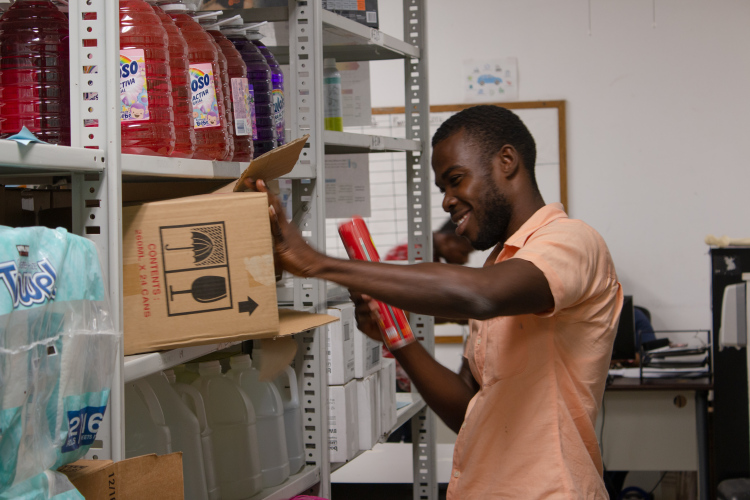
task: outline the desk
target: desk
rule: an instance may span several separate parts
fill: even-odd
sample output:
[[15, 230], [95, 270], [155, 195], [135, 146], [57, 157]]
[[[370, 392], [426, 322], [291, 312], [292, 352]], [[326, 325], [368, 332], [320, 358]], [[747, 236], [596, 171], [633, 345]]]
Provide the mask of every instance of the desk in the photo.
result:
[[707, 406], [707, 392], [713, 388], [709, 377], [694, 379], [646, 379], [642, 382], [638, 379], [617, 378], [606, 389], [602, 408], [597, 421], [597, 430], [604, 449], [603, 458], [605, 466], [608, 470], [698, 471], [700, 500], [709, 499], [708, 472]]

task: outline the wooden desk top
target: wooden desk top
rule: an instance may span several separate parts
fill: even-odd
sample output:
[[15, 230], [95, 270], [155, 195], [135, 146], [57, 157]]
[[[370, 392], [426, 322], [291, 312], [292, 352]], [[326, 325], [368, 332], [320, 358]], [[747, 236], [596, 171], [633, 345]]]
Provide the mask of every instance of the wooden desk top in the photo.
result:
[[619, 377], [614, 379], [613, 383], [606, 387], [606, 391], [673, 391], [677, 390], [700, 391], [707, 391], [714, 388], [709, 377], [685, 379], [644, 379], [641, 383], [641, 379], [636, 379]]

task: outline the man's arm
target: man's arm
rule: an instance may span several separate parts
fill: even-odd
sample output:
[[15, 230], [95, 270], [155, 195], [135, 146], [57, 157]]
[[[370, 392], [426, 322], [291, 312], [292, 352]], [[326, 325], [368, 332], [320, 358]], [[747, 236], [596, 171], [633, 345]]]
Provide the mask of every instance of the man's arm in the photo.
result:
[[[519, 259], [510, 259], [499, 264], [478, 269], [437, 263], [426, 263], [407, 266], [335, 259], [314, 250], [303, 240], [297, 228], [287, 222], [285, 217], [277, 217], [284, 212], [279, 202], [272, 194], [268, 193], [271, 204], [269, 209], [276, 254], [286, 269], [296, 275], [321, 278], [338, 283], [354, 291], [363, 293], [396, 307], [416, 313], [453, 319], [487, 319], [499, 316], [539, 313], [554, 308], [554, 299], [545, 275], [532, 263]], [[260, 189], [265, 192], [265, 185], [259, 182]]]
[[[460, 372], [456, 374], [439, 363], [418, 343], [413, 343], [393, 352], [394, 356], [405, 370], [428, 406], [454, 431], [458, 433], [463, 422], [469, 402], [479, 390], [479, 386], [474, 379], [465, 357]], [[371, 300], [356, 293], [351, 293], [356, 305], [356, 316], [359, 330], [379, 341], [381, 333], [377, 324], [377, 308]]]

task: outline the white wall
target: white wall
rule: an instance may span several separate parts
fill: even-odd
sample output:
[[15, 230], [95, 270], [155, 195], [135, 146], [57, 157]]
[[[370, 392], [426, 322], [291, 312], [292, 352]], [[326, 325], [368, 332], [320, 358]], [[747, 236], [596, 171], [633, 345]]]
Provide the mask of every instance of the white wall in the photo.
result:
[[[430, 95], [432, 105], [463, 103], [461, 64], [468, 57], [518, 57], [520, 100], [566, 99], [567, 103], [569, 215], [582, 219], [598, 230], [607, 241], [626, 292], [651, 310], [656, 329], [710, 328], [710, 275], [705, 234], [750, 237], [750, 3], [742, 0], [656, 0], [656, 28], [652, 28], [652, 0], [592, 0], [592, 34], [588, 32], [588, 0], [428, 0]], [[372, 64], [373, 107], [403, 105], [403, 62], [389, 61]], [[382, 31], [402, 36], [402, 0], [379, 0]]]

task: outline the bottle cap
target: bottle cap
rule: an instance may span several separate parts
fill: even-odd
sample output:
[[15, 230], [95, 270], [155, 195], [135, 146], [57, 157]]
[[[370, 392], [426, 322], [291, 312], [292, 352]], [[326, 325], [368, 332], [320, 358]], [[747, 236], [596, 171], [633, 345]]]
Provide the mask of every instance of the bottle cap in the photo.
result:
[[248, 368], [252, 367], [252, 360], [248, 354], [243, 354], [241, 355], [234, 356], [230, 358], [230, 366], [233, 368]]
[[187, 11], [187, 6], [183, 4], [168, 4], [164, 5], [159, 6], [166, 12], [174, 11], [177, 12], [183, 12]]
[[264, 22], [258, 23], [245, 24], [244, 26], [246, 29], [246, 38], [249, 40], [258, 40], [262, 39], [265, 35], [260, 31], [269, 23], [265, 20]]
[[324, 60], [324, 68], [331, 68], [336, 69], [336, 62], [335, 58], [327, 58], [325, 59]]
[[206, 375], [221, 374], [221, 363], [217, 360], [213, 360], [215, 361], [211, 361], [203, 362], [199, 363], [199, 371], [200, 375]]

